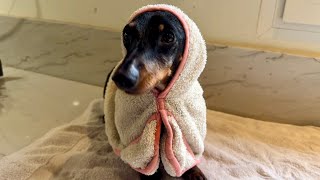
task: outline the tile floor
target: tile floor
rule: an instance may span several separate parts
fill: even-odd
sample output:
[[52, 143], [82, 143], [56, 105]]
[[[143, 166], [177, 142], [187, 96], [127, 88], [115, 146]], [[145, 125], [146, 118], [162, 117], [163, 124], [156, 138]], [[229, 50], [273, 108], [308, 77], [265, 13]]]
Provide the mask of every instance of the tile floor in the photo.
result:
[[29, 144], [34, 140], [40, 137], [52, 128], [66, 123], [80, 115], [87, 106], [89, 102], [96, 98], [102, 97], [103, 88], [99, 87], [49, 76], [17, 69], [8, 67], [4, 67], [4, 77], [0, 77], [0, 158], [17, 150]]
[[[231, 47], [219, 46], [207, 44], [208, 62], [200, 80], [204, 88], [204, 93], [208, 108], [249, 117], [265, 120], [304, 125], [320, 125], [320, 115], [319, 111], [320, 105], [320, 60], [316, 58], [310, 58], [294, 56], [284, 54]], [[48, 23], [0, 16], [0, 58], [5, 65], [17, 68], [93, 85], [103, 86], [107, 74], [121, 58], [120, 33], [86, 27], [64, 24]]]

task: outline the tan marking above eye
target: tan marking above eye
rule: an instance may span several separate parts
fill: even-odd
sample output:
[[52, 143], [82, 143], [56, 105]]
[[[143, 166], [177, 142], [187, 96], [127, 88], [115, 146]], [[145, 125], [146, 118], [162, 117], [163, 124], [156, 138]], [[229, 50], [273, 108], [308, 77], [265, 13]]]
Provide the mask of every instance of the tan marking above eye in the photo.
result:
[[160, 24], [159, 26], [159, 30], [160, 32], [164, 30], [164, 24]]

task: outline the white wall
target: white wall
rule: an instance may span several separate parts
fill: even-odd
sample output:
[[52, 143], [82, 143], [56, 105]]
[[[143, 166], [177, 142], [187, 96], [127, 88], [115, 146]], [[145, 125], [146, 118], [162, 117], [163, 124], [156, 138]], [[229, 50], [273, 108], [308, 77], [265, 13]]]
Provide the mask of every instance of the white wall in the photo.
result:
[[[222, 44], [254, 48], [259, 49], [275, 51], [282, 51], [294, 54], [309, 55], [315, 57], [320, 57], [320, 43], [302, 43], [298, 41], [290, 41], [291, 34], [286, 34], [290, 38], [283, 41], [279, 38], [273, 39], [260, 39], [257, 33], [260, 9], [262, 0], [169, 0], [165, 1], [149, 0], [126, 0], [109, 1], [105, 0], [14, 0], [0, 0], [0, 14], [22, 17], [37, 18], [47, 20], [52, 20], [80, 24], [96, 26], [116, 31], [120, 31], [126, 22], [130, 14], [138, 8], [146, 4], [153, 4], [159, 2], [163, 2], [176, 5], [184, 10], [198, 25], [207, 41]], [[272, 2], [277, 0], [268, 0]], [[277, 36], [276, 33], [271, 36]]]

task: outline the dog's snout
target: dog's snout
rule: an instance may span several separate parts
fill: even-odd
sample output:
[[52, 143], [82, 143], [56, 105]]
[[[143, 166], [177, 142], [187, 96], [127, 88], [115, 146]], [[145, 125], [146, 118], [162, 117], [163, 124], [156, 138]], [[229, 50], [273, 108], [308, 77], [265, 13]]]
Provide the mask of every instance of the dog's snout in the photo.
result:
[[130, 76], [127, 76], [123, 74], [117, 74], [112, 78], [114, 82], [115, 82], [118, 87], [125, 89], [129, 89], [133, 87], [134, 87], [136, 81], [134, 77]]
[[120, 69], [116, 72], [112, 78], [112, 79], [116, 84], [119, 88], [126, 90], [130, 90], [130, 89], [134, 88], [137, 83], [139, 77], [139, 73], [138, 70], [135, 69], [137, 68], [131, 67], [129, 69], [125, 71], [121, 69]]

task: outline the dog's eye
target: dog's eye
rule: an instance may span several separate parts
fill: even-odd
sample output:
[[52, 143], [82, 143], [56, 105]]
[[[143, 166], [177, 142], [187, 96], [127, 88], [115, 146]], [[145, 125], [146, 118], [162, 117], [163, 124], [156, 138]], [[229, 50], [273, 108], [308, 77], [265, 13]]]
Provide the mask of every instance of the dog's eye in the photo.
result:
[[161, 40], [162, 42], [166, 43], [170, 43], [174, 41], [174, 37], [175, 38], [173, 33], [171, 32], [165, 32], [162, 37]]

